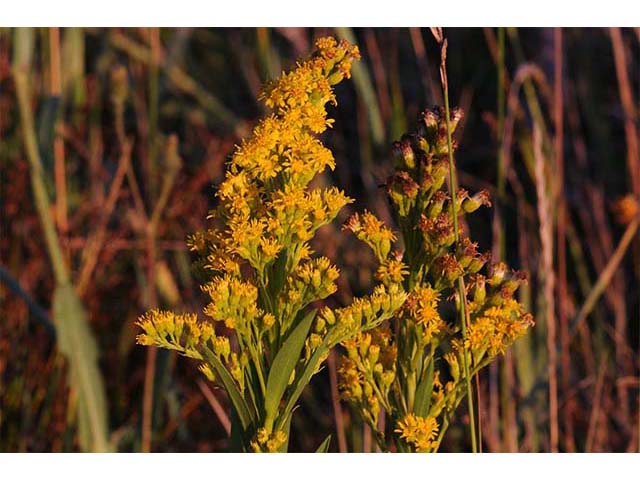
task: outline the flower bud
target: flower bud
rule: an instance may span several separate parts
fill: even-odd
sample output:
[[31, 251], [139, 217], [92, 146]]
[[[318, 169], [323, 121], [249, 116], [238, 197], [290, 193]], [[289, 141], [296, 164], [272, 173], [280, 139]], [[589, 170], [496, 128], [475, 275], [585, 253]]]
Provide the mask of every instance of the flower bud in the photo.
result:
[[311, 282], [313, 287], [316, 289], [320, 288], [322, 281], [321, 275], [319, 270], [314, 270], [312, 276]]
[[344, 73], [338, 70], [330, 75], [327, 80], [330, 85], [335, 85], [341, 82], [344, 78]]
[[322, 334], [326, 329], [326, 323], [323, 317], [319, 316], [316, 320], [314, 328], [314, 331], [319, 334]]
[[392, 161], [395, 168], [402, 168], [404, 165], [404, 160], [402, 146], [401, 142], [397, 141], [394, 141], [391, 148]]
[[489, 207], [491, 206], [490, 196], [488, 190], [481, 190], [471, 197], [465, 199], [462, 203], [462, 209], [467, 213], [471, 213], [475, 211], [483, 205]]
[[383, 387], [385, 389], [392, 384], [395, 379], [395, 372], [393, 371], [384, 371], [381, 377], [381, 383]]
[[371, 365], [376, 365], [376, 363], [379, 357], [380, 351], [380, 346], [375, 344], [372, 344], [369, 348], [368, 355], [368, 359]]
[[328, 325], [334, 325], [336, 322], [336, 320], [334, 312], [329, 308], [328, 307], [324, 307], [321, 313], [321, 315], [326, 321]]
[[425, 110], [422, 114], [422, 120], [426, 129], [426, 133], [428, 137], [433, 138], [438, 130], [438, 117], [437, 113], [433, 110]]
[[433, 178], [433, 184], [432, 189], [438, 190], [442, 187], [445, 181], [449, 171], [449, 165], [447, 159], [442, 159], [437, 162], [433, 164], [432, 170], [431, 174]]
[[467, 272], [471, 274], [478, 273], [482, 268], [491, 257], [491, 253], [487, 252], [483, 254], [472, 259], [467, 268]]
[[429, 219], [434, 219], [441, 213], [443, 209], [443, 205], [447, 197], [446, 193], [441, 190], [435, 192], [427, 210], [427, 215]]
[[452, 135], [454, 133], [461, 120], [463, 119], [464, 115], [464, 113], [462, 109], [458, 107], [456, 107], [451, 110], [450, 115], [450, 123], [449, 123]]
[[373, 390], [371, 385], [369, 382], [365, 382], [364, 385], [363, 392], [366, 397], [371, 397], [373, 394]]
[[479, 305], [485, 302], [486, 296], [485, 277], [479, 274], [476, 278], [474, 291], [473, 298], [474, 303]]
[[401, 150], [404, 163], [407, 169], [411, 169], [415, 168], [416, 163], [415, 162], [415, 156], [409, 138], [405, 136], [401, 142]]
[[499, 262], [491, 266], [490, 276], [487, 282], [492, 286], [498, 286], [503, 280], [507, 271], [507, 265], [503, 262]]
[[362, 358], [366, 358], [367, 353], [369, 348], [371, 344], [372, 339], [370, 334], [363, 334], [360, 339], [359, 351], [360, 355]]

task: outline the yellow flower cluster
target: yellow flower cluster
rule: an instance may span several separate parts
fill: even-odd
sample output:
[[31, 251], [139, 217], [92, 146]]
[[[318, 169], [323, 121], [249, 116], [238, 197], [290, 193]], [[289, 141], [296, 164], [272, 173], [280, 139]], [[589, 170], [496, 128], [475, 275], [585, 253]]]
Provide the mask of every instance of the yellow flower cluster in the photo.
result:
[[[408, 293], [405, 303], [383, 328], [391, 332], [389, 342], [379, 348], [373, 340], [373, 333], [362, 333], [342, 343], [347, 351], [339, 371], [341, 392], [376, 432], [376, 438], [385, 443], [384, 432], [378, 432], [373, 414], [379, 403], [396, 427], [394, 438], [400, 450], [431, 451], [437, 449], [438, 418], [443, 429], [466, 393], [466, 375], [472, 376], [467, 364], [470, 349], [476, 370], [484, 366], [496, 355], [502, 352], [531, 326], [532, 318], [512, 296], [525, 278], [520, 272], [511, 271], [502, 263], [490, 266], [487, 278], [479, 273], [491, 256], [479, 252], [477, 244], [457, 232], [452, 212], [454, 205], [458, 214], [472, 213], [482, 206], [491, 206], [488, 193], [483, 190], [472, 195], [460, 188], [451, 196], [445, 183], [449, 168], [447, 131], [450, 125], [452, 132], [462, 117], [461, 110], [453, 110], [448, 120], [442, 108], [423, 112], [416, 131], [395, 142], [392, 149], [394, 172], [385, 182], [404, 249], [402, 253], [389, 254], [396, 236], [383, 222], [368, 212], [353, 215], [344, 226], [373, 249], [378, 261], [375, 278], [386, 286], [398, 285]], [[394, 366], [382, 368], [370, 360], [386, 351], [394, 351]], [[463, 336], [459, 315], [463, 300], [466, 304], [467, 335]], [[393, 372], [392, 386], [383, 382], [380, 372]], [[455, 287], [461, 277], [465, 279], [464, 295]], [[372, 392], [376, 396], [378, 403], [369, 398]]]
[[337, 289], [335, 282], [339, 276], [339, 270], [331, 264], [329, 259], [325, 257], [320, 257], [299, 264], [289, 278], [287, 284], [287, 289], [283, 290], [279, 298], [279, 310], [282, 323], [287, 327], [297, 312], [301, 310], [310, 303], [317, 300], [323, 299], [334, 293]]
[[287, 436], [285, 432], [279, 430], [271, 434], [264, 428], [259, 428], [254, 439], [251, 443], [252, 450], [256, 453], [277, 453], [287, 440]]
[[407, 266], [401, 259], [395, 258], [388, 258], [380, 263], [375, 275], [376, 279], [385, 285], [389, 285], [394, 283], [401, 284], [404, 278], [408, 275], [409, 271]]
[[410, 294], [404, 306], [402, 318], [415, 322], [419, 328], [422, 338], [423, 343], [427, 345], [446, 329], [446, 325], [438, 311], [438, 306], [440, 298], [440, 292], [427, 285], [419, 285]]
[[364, 332], [341, 343], [347, 351], [347, 356], [342, 358], [338, 369], [339, 381], [338, 385], [342, 398], [359, 408], [361, 415], [372, 425], [376, 426], [381, 402], [388, 406], [388, 398], [391, 386], [395, 380], [396, 370], [397, 346], [391, 342], [391, 334], [388, 327], [379, 327], [368, 332]]
[[[251, 136], [241, 142], [230, 161], [225, 176], [216, 193], [218, 204], [208, 215], [213, 227], [190, 237], [189, 246], [199, 254], [198, 266], [207, 279], [202, 289], [211, 299], [203, 312], [215, 322], [223, 323], [228, 337], [216, 337], [212, 323], [197, 322], [195, 315], [184, 316], [154, 311], [141, 318], [139, 324], [145, 332], [138, 339], [139, 343], [174, 349], [201, 361], [200, 370], [210, 380], [220, 380], [228, 393], [242, 426], [242, 445], [245, 450], [277, 451], [285, 444], [288, 434], [284, 429], [301, 388], [283, 389], [270, 368], [277, 364], [282, 369], [282, 350], [295, 351], [297, 341], [306, 356], [291, 366], [290, 382], [311, 378], [309, 372], [317, 371], [331, 347], [366, 328], [373, 328], [392, 315], [405, 300], [404, 292], [396, 285], [380, 286], [371, 296], [355, 301], [351, 306], [311, 317], [302, 313], [307, 306], [334, 293], [339, 271], [326, 257], [313, 258], [309, 243], [317, 229], [333, 221], [341, 209], [353, 200], [335, 187], [311, 188], [311, 182], [328, 168], [335, 169], [335, 158], [317, 137], [333, 124], [326, 111], [327, 103], [337, 104], [333, 87], [345, 78], [349, 78], [352, 61], [360, 57], [357, 47], [331, 38], [318, 39], [313, 54], [264, 88], [259, 97], [272, 112], [255, 126]], [[302, 325], [314, 325], [305, 338], [291, 333]], [[396, 278], [402, 275], [402, 267], [390, 265], [389, 276]], [[312, 353], [315, 363], [309, 363]]]
[[[204, 313], [245, 336], [258, 320], [263, 330], [276, 323], [280, 323], [279, 334], [285, 336], [298, 312], [311, 302], [324, 298], [335, 292], [338, 271], [326, 258], [311, 260], [308, 242], [318, 228], [331, 222], [342, 208], [352, 200], [335, 187], [311, 190], [308, 185], [315, 176], [335, 166], [333, 155], [315, 136], [331, 125], [325, 107], [328, 102], [336, 103], [332, 87], [343, 78], [348, 78], [352, 60], [360, 57], [357, 48], [329, 37], [316, 41], [316, 53], [266, 87], [260, 97], [273, 112], [256, 126], [251, 137], [243, 141], [232, 158], [225, 177], [217, 192], [220, 203], [210, 216], [218, 225], [189, 239], [191, 247], [200, 253], [205, 270], [212, 272], [215, 278], [203, 288], [212, 298]], [[256, 275], [247, 275], [243, 263], [252, 266]]]
[[366, 243], [372, 248], [379, 262], [384, 263], [390, 251], [392, 242], [396, 240], [396, 236], [390, 229], [386, 227], [383, 221], [379, 220], [376, 216], [366, 211], [361, 215], [357, 213], [353, 214], [344, 226], [344, 228], [353, 232], [357, 238]]
[[[456, 388], [460, 389], [464, 384], [456, 380], [449, 381], [443, 384], [440, 378], [441, 370], [439, 369], [434, 372], [434, 376], [432, 384], [433, 388], [431, 398], [431, 404], [429, 410], [429, 416], [436, 418], [445, 410], [447, 413], [451, 413], [455, 408], [456, 403], [458, 399], [451, 394]], [[459, 371], [459, 366], [457, 362], [457, 354], [446, 354], [445, 359], [449, 365], [450, 369], [457, 368]], [[449, 363], [450, 361], [455, 363]]]
[[[273, 112], [256, 126], [251, 137], [243, 141], [232, 158], [225, 177], [217, 192], [220, 203], [210, 216], [218, 225], [189, 239], [191, 247], [200, 253], [204, 267], [218, 277], [205, 288], [213, 300], [205, 312], [231, 328], [252, 322], [266, 313], [258, 308], [258, 298], [280, 293], [275, 291], [259, 294], [261, 285], [265, 288], [277, 270], [289, 283], [284, 289], [291, 298], [281, 298], [281, 301], [299, 300], [297, 308], [333, 293], [337, 270], [326, 265], [326, 259], [320, 263], [306, 262], [311, 252], [307, 243], [319, 227], [331, 222], [342, 208], [353, 200], [334, 187], [311, 190], [307, 186], [315, 176], [335, 166], [333, 155], [315, 136], [331, 125], [325, 107], [328, 102], [336, 103], [333, 86], [349, 74], [352, 60], [360, 57], [357, 48], [329, 37], [317, 40], [315, 53], [266, 87], [260, 97]], [[270, 316], [264, 324], [285, 321], [297, 312], [291, 305], [279, 311], [274, 297], [270, 305], [260, 305]], [[255, 271], [257, 278], [247, 278], [241, 268], [247, 262]], [[235, 305], [233, 298], [239, 295], [246, 299]], [[226, 297], [224, 287], [232, 289]], [[306, 280], [304, 275], [316, 275]]]
[[466, 345], [472, 352], [475, 363], [479, 363], [485, 352], [491, 357], [504, 353], [507, 347], [524, 334], [533, 323], [531, 314], [524, 311], [524, 306], [512, 298], [508, 298], [499, 306], [492, 306], [480, 313], [469, 326]]
[[378, 284], [371, 295], [355, 298], [350, 306], [332, 310], [326, 307], [321, 310], [317, 320], [316, 329], [324, 333], [331, 347], [359, 333], [376, 327], [393, 316], [403, 304], [406, 298], [406, 293], [398, 284], [392, 284], [388, 286]]
[[207, 322], [198, 322], [196, 314], [175, 314], [174, 312], [155, 309], [144, 314], [136, 323], [144, 332], [135, 337], [139, 345], [153, 345], [168, 349], [175, 350], [188, 357], [201, 360], [205, 357], [203, 351], [207, 349], [226, 361], [230, 353], [230, 346], [228, 338], [215, 335], [213, 326]]
[[397, 422], [397, 426], [395, 432], [400, 434], [400, 438], [404, 439], [406, 443], [411, 444], [417, 452], [431, 452], [436, 445], [437, 435], [439, 427], [436, 419], [432, 417], [421, 417], [411, 413]]

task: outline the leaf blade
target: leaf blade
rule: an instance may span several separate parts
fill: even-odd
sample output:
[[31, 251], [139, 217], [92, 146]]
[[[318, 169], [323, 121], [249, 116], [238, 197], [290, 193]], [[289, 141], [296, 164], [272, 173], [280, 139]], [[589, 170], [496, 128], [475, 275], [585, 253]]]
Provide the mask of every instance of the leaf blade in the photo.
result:
[[316, 450], [315, 454], [316, 453], [328, 453], [330, 447], [332, 436], [330, 433], [323, 441]]
[[75, 390], [78, 400], [78, 418], [79, 440], [81, 448], [85, 451], [98, 452], [108, 452], [113, 450], [109, 440], [107, 400], [103, 377], [98, 365], [98, 351], [96, 342], [87, 320], [84, 308], [71, 284], [62, 284], [55, 288], [53, 301], [54, 323], [56, 327], [58, 347], [67, 360], [69, 364], [71, 374], [69, 378], [71, 388]]
[[431, 402], [431, 396], [433, 389], [434, 368], [435, 360], [432, 358], [429, 362], [424, 377], [417, 386], [414, 403], [414, 413], [419, 416], [424, 417], [428, 414]]
[[231, 375], [221, 361], [210, 351], [205, 351], [205, 355], [206, 359], [211, 365], [220, 379], [235, 409], [242, 426], [243, 430], [247, 430], [254, 421], [254, 417], [251, 413], [244, 398]]
[[268, 430], [272, 424], [292, 373], [298, 362], [306, 339], [316, 312], [317, 311], [313, 310], [307, 314], [293, 330], [282, 345], [271, 366], [267, 381], [265, 396], [265, 424]]

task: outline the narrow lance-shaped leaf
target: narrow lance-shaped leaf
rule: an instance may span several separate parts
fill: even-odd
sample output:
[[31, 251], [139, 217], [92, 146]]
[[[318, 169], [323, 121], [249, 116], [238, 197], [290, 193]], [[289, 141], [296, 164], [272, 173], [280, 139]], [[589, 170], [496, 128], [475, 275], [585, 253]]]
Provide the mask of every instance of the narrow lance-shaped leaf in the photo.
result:
[[416, 389], [414, 408], [415, 414], [423, 417], [427, 415], [429, 411], [431, 396], [433, 388], [434, 368], [435, 361], [432, 357], [422, 378]]
[[327, 453], [330, 447], [332, 435], [328, 435], [319, 446], [316, 451], [316, 453]]
[[271, 365], [266, 387], [265, 400], [265, 428], [270, 431], [283, 395], [285, 391], [292, 373], [297, 365], [316, 311], [315, 310], [308, 313], [293, 330], [282, 346]]
[[242, 426], [243, 430], [246, 430], [254, 420], [254, 417], [251, 413], [241, 393], [230, 374], [219, 359], [210, 351], [205, 351], [206, 360], [211, 364], [222, 383], [234, 407]]

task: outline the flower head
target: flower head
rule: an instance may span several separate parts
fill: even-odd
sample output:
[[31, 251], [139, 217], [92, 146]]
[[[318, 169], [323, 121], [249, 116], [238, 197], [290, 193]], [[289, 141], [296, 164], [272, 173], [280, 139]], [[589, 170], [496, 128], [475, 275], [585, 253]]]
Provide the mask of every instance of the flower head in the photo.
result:
[[436, 445], [436, 438], [438, 431], [438, 424], [435, 418], [431, 417], [423, 417], [417, 416], [413, 413], [409, 413], [397, 423], [397, 427], [394, 431], [400, 434], [400, 438], [404, 439], [407, 443], [413, 446], [417, 452], [430, 452]]

